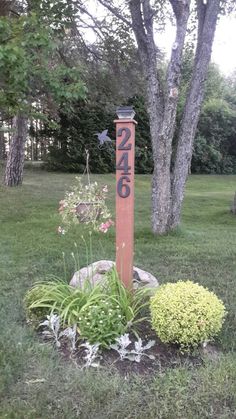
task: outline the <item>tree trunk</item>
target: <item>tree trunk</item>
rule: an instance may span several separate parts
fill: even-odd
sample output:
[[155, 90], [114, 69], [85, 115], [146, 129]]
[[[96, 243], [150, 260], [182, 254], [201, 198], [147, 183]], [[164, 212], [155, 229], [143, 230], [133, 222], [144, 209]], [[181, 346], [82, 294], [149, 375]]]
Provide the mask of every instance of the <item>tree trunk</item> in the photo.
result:
[[[131, 9], [132, 16], [136, 23], [133, 27], [139, 47], [140, 55], [147, 81], [147, 102], [149, 115], [154, 164], [154, 169], [152, 183], [152, 229], [155, 234], [163, 234], [179, 226], [184, 191], [192, 156], [192, 149], [204, 93], [204, 86], [210, 59], [219, 8], [220, 0], [209, 0], [207, 5], [200, 0], [198, 4], [198, 39], [191, 82], [185, 105], [178, 138], [176, 155], [174, 165], [174, 173], [171, 174], [172, 143], [175, 129], [182, 57], [190, 10], [190, 2], [186, 0], [179, 2], [175, 0], [170, 0], [176, 19], [176, 36], [167, 72], [165, 86], [161, 86], [157, 70], [153, 32], [148, 6], [148, 0], [143, 0], [143, 4], [146, 4], [146, 10], [143, 6], [144, 23], [146, 31], [140, 36], [141, 21], [138, 13]], [[137, 8], [137, 1], [133, 0]], [[145, 38], [146, 44], [143, 48]]]
[[198, 22], [199, 28], [199, 34], [192, 77], [188, 94], [185, 104], [184, 110], [179, 132], [172, 184], [172, 205], [169, 224], [169, 228], [172, 229], [179, 225], [180, 221], [182, 203], [184, 196], [184, 191], [192, 156], [193, 146], [194, 139], [204, 94], [204, 88], [207, 72], [211, 57], [211, 53], [219, 10], [220, 0], [209, 0], [207, 5], [199, 3], [199, 11], [198, 9], [199, 18]]
[[[174, 133], [178, 99], [178, 95], [180, 79], [182, 55], [190, 10], [190, 0], [185, 1], [180, 3], [173, 0], [172, 5], [176, 18], [177, 25], [175, 42], [172, 51], [170, 63], [167, 70], [166, 84], [164, 87], [158, 74], [157, 67], [157, 49], [154, 41], [153, 30], [153, 11], [148, 0], [144, 0], [141, 7], [141, 2], [136, 0], [131, 0], [130, 5], [130, 9], [132, 17], [133, 27], [139, 48], [139, 52], [147, 82], [147, 105], [149, 116], [153, 155], [154, 167], [152, 182], [152, 229], [155, 234], [163, 234], [169, 230], [169, 223], [171, 207], [171, 175], [170, 171], [172, 148], [172, 141]], [[142, 17], [141, 10], [143, 10], [143, 19]]]
[[5, 140], [4, 132], [2, 131], [0, 131], [0, 160], [4, 160], [6, 155]]
[[10, 7], [11, 6], [11, 2], [8, 0], [1, 0], [0, 5], [0, 16], [8, 16]]
[[155, 234], [161, 234], [165, 233], [168, 229], [168, 224], [171, 199], [170, 190], [171, 190], [170, 173], [170, 156], [166, 151], [166, 146], [164, 138], [158, 141], [159, 147], [157, 157], [154, 161], [154, 168], [152, 180], [152, 229]]
[[13, 133], [7, 158], [7, 162], [5, 171], [4, 184], [7, 186], [16, 186], [22, 184], [23, 176], [24, 156], [25, 144], [27, 132], [27, 119], [24, 115], [20, 114], [15, 116], [13, 120], [13, 125], [14, 133]]

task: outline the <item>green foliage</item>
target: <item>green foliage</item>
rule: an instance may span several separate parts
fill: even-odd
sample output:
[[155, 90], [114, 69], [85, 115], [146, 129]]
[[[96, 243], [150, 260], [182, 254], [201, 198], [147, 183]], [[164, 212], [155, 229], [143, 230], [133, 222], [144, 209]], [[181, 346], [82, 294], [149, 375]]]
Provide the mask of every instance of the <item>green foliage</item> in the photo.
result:
[[122, 310], [115, 297], [101, 296], [102, 297], [85, 305], [80, 312], [79, 323], [79, 332], [81, 336], [92, 344], [100, 342], [99, 343], [101, 347], [107, 347], [126, 331], [127, 327], [127, 321], [122, 311]]
[[[106, 107], [106, 99], [114, 100], [114, 93], [106, 86], [102, 85], [93, 87], [94, 92], [89, 91], [86, 103], [81, 101], [77, 103], [75, 112], [69, 114], [61, 113], [58, 128], [53, 131], [48, 130], [48, 136], [56, 138], [50, 148], [50, 152], [47, 158], [46, 167], [51, 170], [55, 170], [75, 172], [83, 172], [85, 167], [85, 148], [88, 148], [91, 156], [90, 164], [92, 173], [102, 173], [113, 172], [115, 167], [115, 141], [114, 124], [115, 106]], [[236, 127], [236, 102], [234, 96], [235, 86], [233, 82], [231, 89], [227, 86], [227, 81], [221, 74], [216, 66], [211, 65], [208, 74], [205, 99], [198, 125], [198, 129], [194, 147], [191, 169], [193, 173], [209, 173], [226, 174], [236, 173], [236, 147], [235, 143]], [[133, 105], [135, 109], [137, 122], [135, 152], [135, 173], [152, 173], [153, 163], [148, 114], [143, 96], [139, 94], [127, 99], [124, 104]], [[183, 74], [177, 120], [177, 131], [180, 122], [186, 95], [192, 63], [192, 49], [186, 49], [183, 67]], [[109, 134], [113, 140], [113, 145], [100, 147], [94, 133], [101, 131], [105, 128], [109, 128]], [[177, 136], [175, 136], [174, 145], [175, 150]], [[97, 94], [94, 100], [95, 90]], [[98, 100], [101, 96], [102, 100]]]
[[86, 166], [86, 156], [85, 149], [87, 149], [90, 157], [89, 166], [92, 173], [107, 173], [113, 171], [115, 166], [115, 141], [100, 147], [97, 137], [95, 134], [102, 131], [107, 128], [110, 136], [114, 141], [115, 137], [113, 119], [114, 121], [114, 111], [107, 110], [106, 103], [94, 101], [89, 92], [87, 101], [77, 101], [72, 112], [61, 111], [59, 114], [58, 128], [51, 130], [48, 126], [46, 134], [53, 138], [53, 143], [49, 148], [49, 153], [47, 157], [45, 167], [49, 170], [68, 172], [76, 172], [83, 173]]
[[205, 104], [202, 110], [198, 126], [198, 130], [199, 134], [195, 141], [195, 146], [193, 154], [192, 167], [192, 171], [199, 173], [228, 173], [226, 174], [235, 173], [236, 169], [236, 149], [235, 145], [236, 125], [236, 110], [230, 103], [223, 99], [215, 98], [210, 98]]
[[61, 61], [59, 57], [60, 42], [52, 28], [38, 15], [33, 11], [28, 15], [23, 15], [17, 18], [0, 17], [0, 69], [1, 73], [0, 90], [0, 109], [5, 111], [10, 116], [15, 115], [19, 110], [28, 114], [36, 111], [40, 113], [39, 101], [41, 107], [47, 108], [48, 112], [54, 114], [59, 104], [62, 108], [66, 106], [68, 111], [72, 101], [85, 96], [85, 88], [84, 84], [81, 80], [81, 73], [79, 69], [74, 67], [70, 68]]
[[222, 160], [222, 155], [215, 145], [206, 140], [207, 139], [201, 136], [198, 136], [195, 140], [193, 155], [191, 164], [191, 168], [194, 173], [219, 173]]
[[133, 105], [136, 112], [135, 119], [138, 123], [136, 131], [135, 140], [135, 173], [152, 173], [153, 169], [153, 163], [152, 148], [150, 132], [149, 120], [145, 102], [144, 97], [138, 95], [128, 100], [128, 105]]
[[201, 286], [190, 281], [180, 281], [174, 284], [170, 283], [161, 286], [157, 291], [155, 295], [151, 300], [151, 306], [152, 325], [160, 339], [166, 343], [178, 343], [183, 350], [187, 350], [213, 338], [220, 331], [226, 314], [224, 305], [220, 299], [213, 293]]
[[[228, 79], [222, 75], [219, 69], [215, 64], [210, 64], [206, 83], [204, 103], [200, 115], [196, 137], [194, 145], [193, 156], [191, 164], [191, 171], [194, 173], [209, 173], [225, 174], [236, 173], [236, 151], [235, 142], [236, 128], [235, 87], [233, 79]], [[185, 50], [182, 67], [182, 75], [180, 93], [177, 114], [177, 132], [181, 119], [184, 105], [191, 74], [193, 62], [193, 52], [190, 44]], [[176, 145], [177, 134], [174, 139], [174, 149]]]
[[141, 321], [145, 318], [141, 318], [142, 313], [149, 304], [150, 294], [150, 289], [146, 288], [137, 289], [133, 292], [131, 292], [126, 288], [124, 286], [122, 282], [121, 282], [115, 269], [109, 270], [106, 275], [107, 281], [106, 293], [116, 299], [117, 303], [121, 307], [122, 314], [125, 318], [128, 325], [134, 327]]
[[[77, 322], [78, 316], [81, 309], [88, 301], [91, 298], [100, 291], [97, 287], [92, 289], [87, 280], [82, 290], [80, 287], [74, 288], [62, 280], [52, 280], [36, 283], [27, 293], [24, 302], [26, 310], [26, 315], [30, 314], [29, 321], [34, 315], [34, 319], [42, 310], [47, 310], [47, 314], [53, 312], [59, 315], [63, 322], [65, 324], [70, 326]], [[41, 313], [39, 319], [41, 321]]]
[[[58, 314], [62, 317], [62, 315], [65, 305], [65, 301], [68, 305], [74, 289], [64, 282], [60, 280], [54, 280], [52, 281], [48, 281], [37, 283], [29, 290], [28, 290], [24, 299], [24, 305], [26, 312], [27, 319], [40, 322], [44, 317], [52, 311]], [[73, 295], [74, 299], [78, 296]]]
[[[105, 103], [95, 102], [89, 92], [86, 102], [78, 101], [73, 113], [60, 113], [60, 119], [57, 129], [53, 130], [48, 129], [48, 135], [54, 137], [54, 144], [50, 146], [45, 167], [49, 170], [55, 170], [69, 172], [83, 172], [86, 165], [86, 159], [85, 148], [88, 149], [90, 156], [90, 161], [89, 165], [92, 173], [106, 173], [115, 171], [115, 134], [114, 130], [115, 106], [108, 110]], [[151, 173], [153, 169], [153, 162], [149, 123], [144, 98], [140, 96], [136, 96], [128, 99], [126, 103], [134, 106], [136, 113], [135, 119], [138, 123], [135, 142], [135, 173]], [[100, 147], [97, 138], [94, 134], [101, 131], [107, 127], [113, 142]]]
[[74, 17], [78, 11], [78, 4], [74, 2], [70, 1], [58, 0], [30, 0], [30, 4], [31, 8], [37, 13], [37, 15], [41, 17], [48, 26], [53, 26], [55, 33], [61, 37], [66, 35], [65, 29], [71, 28], [71, 22]]
[[[35, 301], [39, 301], [43, 298], [44, 300], [45, 296], [46, 287], [44, 287], [40, 285], [35, 285], [32, 289], [28, 290], [25, 296], [24, 301], [24, 305], [27, 319], [34, 325], [37, 326], [40, 321], [44, 320], [46, 316], [48, 313], [48, 306], [41, 307], [31, 307], [31, 306]], [[49, 304], [52, 304], [53, 300], [49, 300]]]
[[46, 315], [52, 313], [58, 314], [65, 326], [70, 326], [76, 323], [80, 331], [80, 337], [87, 340], [91, 343], [99, 342], [101, 345], [106, 347], [129, 328], [133, 327], [141, 320], [140, 316], [142, 311], [148, 304], [147, 296], [148, 290], [140, 290], [133, 293], [127, 290], [121, 282], [115, 270], [112, 270], [105, 276], [104, 281], [93, 286], [88, 278], [83, 285], [74, 288], [60, 280], [37, 283], [32, 289], [27, 292], [24, 303], [28, 320], [42, 320], [42, 314]]

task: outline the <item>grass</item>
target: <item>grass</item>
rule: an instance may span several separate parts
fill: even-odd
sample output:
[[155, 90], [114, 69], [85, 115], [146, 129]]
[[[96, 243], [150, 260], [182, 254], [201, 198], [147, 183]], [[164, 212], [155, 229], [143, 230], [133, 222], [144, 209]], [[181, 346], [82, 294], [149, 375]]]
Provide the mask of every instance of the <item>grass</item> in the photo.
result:
[[[172, 419], [218, 418], [225, 419], [236, 417], [236, 254], [236, 219], [229, 211], [235, 188], [236, 176], [191, 176], [188, 182], [181, 227], [175, 232], [163, 237], [154, 237], [150, 230], [150, 176], [136, 176], [136, 197], [135, 264], [151, 272], [158, 277], [161, 283], [186, 278], [196, 281], [216, 292], [226, 305], [228, 314], [222, 333], [217, 339], [221, 354], [217, 360], [207, 359], [202, 367], [194, 368], [181, 364], [174, 369], [161, 370], [155, 377], [121, 377], [114, 371], [80, 371], [72, 362], [64, 361], [51, 345], [40, 342], [36, 334], [25, 323], [22, 299], [26, 291], [34, 282], [51, 274], [64, 275], [62, 252], [65, 253], [68, 280], [74, 271], [71, 255], [75, 240], [79, 245], [81, 266], [87, 263], [86, 249], [81, 236], [89, 237], [81, 228], [60, 237], [55, 233], [60, 220], [57, 211], [58, 203], [75, 176], [68, 174], [58, 174], [27, 170], [22, 188], [0, 188], [0, 219], [1, 223], [0, 248], [0, 418], [82, 418], [112, 418], [155, 418]], [[93, 234], [93, 245], [92, 260], [115, 258], [114, 231], [105, 235]], [[113, 191], [110, 204], [114, 204], [114, 175], [96, 176], [100, 182], [108, 184]]]

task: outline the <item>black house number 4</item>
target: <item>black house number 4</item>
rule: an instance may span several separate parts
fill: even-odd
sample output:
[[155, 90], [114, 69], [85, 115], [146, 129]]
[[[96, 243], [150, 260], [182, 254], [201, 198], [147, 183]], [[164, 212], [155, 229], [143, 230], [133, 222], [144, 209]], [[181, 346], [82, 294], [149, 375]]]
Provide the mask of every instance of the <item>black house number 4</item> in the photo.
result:
[[128, 151], [131, 150], [132, 145], [131, 143], [127, 144], [128, 140], [130, 139], [131, 133], [130, 129], [126, 127], [125, 128], [121, 128], [118, 130], [117, 137], [121, 137], [124, 131], [125, 135], [118, 147], [118, 150], [120, 150], [124, 151], [121, 155], [116, 167], [116, 170], [120, 170], [122, 172], [117, 184], [117, 189], [118, 195], [122, 198], [127, 198], [130, 194], [130, 186], [127, 184], [130, 183], [130, 178], [129, 178], [131, 166], [129, 166], [128, 161], [129, 154]]

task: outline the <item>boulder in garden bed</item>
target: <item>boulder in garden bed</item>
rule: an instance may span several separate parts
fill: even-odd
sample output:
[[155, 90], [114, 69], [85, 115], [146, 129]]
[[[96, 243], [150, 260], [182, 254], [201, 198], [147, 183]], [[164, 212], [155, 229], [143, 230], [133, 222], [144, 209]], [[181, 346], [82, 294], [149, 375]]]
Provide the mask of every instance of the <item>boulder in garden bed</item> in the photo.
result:
[[[106, 273], [112, 269], [115, 265], [115, 262], [108, 260], [100, 260], [89, 265], [85, 267], [74, 273], [74, 274], [70, 282], [70, 286], [76, 287], [82, 285], [88, 277], [94, 285], [95, 284], [101, 281]], [[150, 273], [134, 266], [133, 273], [133, 285], [134, 289], [145, 286], [153, 288], [158, 287], [159, 283], [156, 277], [155, 277]]]

